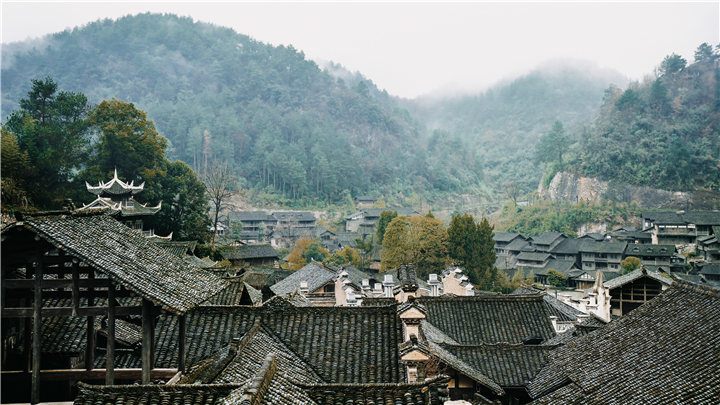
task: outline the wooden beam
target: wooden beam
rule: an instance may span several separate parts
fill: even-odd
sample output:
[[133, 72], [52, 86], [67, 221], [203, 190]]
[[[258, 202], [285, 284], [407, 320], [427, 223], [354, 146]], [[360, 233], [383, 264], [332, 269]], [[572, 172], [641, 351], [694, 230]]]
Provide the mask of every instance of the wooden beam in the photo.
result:
[[108, 290], [107, 333], [108, 336], [107, 341], [106, 366], [106, 385], [114, 385], [114, 362], [115, 358], [114, 354], [115, 344], [115, 296], [114, 298], [115, 289], [111, 286]]
[[[90, 371], [78, 369], [54, 369], [50, 370], [41, 370], [40, 375], [42, 381], [68, 381], [79, 380], [83, 381], [90, 380], [104, 380], [106, 377], [106, 369], [97, 369]], [[119, 380], [136, 380], [141, 379], [142, 369], [114, 369], [115, 378]], [[171, 378], [178, 373], [178, 369], [154, 369], [149, 376], [153, 379], [167, 379]], [[5, 378], [17, 380], [27, 380], [29, 375], [22, 371], [2, 371], [3, 382]]]
[[[34, 309], [25, 307], [23, 308], [6, 308], [2, 310], [2, 318], [24, 318], [33, 317]], [[73, 316], [73, 307], [46, 307], [41, 309], [41, 317]], [[81, 307], [76, 310], [77, 316], [101, 316], [107, 313], [107, 307]], [[116, 316], [142, 315], [142, 307], [138, 306], [130, 307], [116, 307]]]
[[[6, 279], [4, 280], [3, 289], [32, 289], [35, 287], [34, 280]], [[73, 280], [69, 279], [62, 279], [60, 280], [42, 280], [41, 287], [43, 289], [72, 288]], [[78, 286], [81, 288], [96, 287], [106, 287], [110, 286], [111, 282], [109, 279], [78, 279]]]
[[79, 292], [79, 264], [73, 261], [72, 266], [72, 316], [78, 316], [77, 311], [80, 305], [79, 302], [80, 297]]
[[42, 260], [39, 254], [35, 263], [35, 277], [33, 309], [32, 365], [31, 398], [31, 404], [38, 404], [40, 401], [40, 365], [42, 330], [42, 316], [41, 312], [42, 306], [42, 290], [41, 286], [43, 281]]
[[150, 383], [150, 372], [152, 368], [151, 359], [151, 352], [152, 346], [151, 341], [152, 333], [151, 329], [152, 315], [152, 303], [144, 298], [142, 301], [142, 336], [141, 349], [142, 367], [141, 384], [145, 385]]

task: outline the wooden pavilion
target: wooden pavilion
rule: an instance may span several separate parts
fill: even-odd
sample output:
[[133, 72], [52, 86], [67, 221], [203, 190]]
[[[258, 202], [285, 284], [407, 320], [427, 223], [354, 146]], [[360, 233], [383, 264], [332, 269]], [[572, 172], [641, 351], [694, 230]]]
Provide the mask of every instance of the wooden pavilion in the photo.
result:
[[[18, 216], [18, 221], [3, 227], [1, 233], [2, 262], [1, 299], [3, 353], [2, 382], [6, 386], [16, 380], [31, 380], [31, 404], [40, 402], [41, 381], [95, 381], [104, 379], [106, 385], [113, 385], [116, 380], [141, 380], [142, 384], [148, 384], [151, 378], [170, 378], [185, 369], [185, 313], [224, 288], [226, 283], [222, 278], [185, 262], [99, 210], [81, 212], [61, 211]], [[83, 361], [70, 368], [41, 370], [41, 357], [43, 345], [43, 321], [52, 317], [81, 317], [87, 320], [83, 338], [85, 343]], [[162, 313], [178, 316], [178, 369], [154, 369], [154, 328], [157, 316]], [[117, 325], [130, 325], [138, 322], [137, 330], [141, 330], [142, 369], [116, 369], [115, 348]], [[96, 349], [95, 334], [98, 317], [103, 317], [103, 333], [107, 338], [106, 369], [97, 369], [93, 366]], [[7, 351], [23, 352], [21, 365], [7, 361]]]

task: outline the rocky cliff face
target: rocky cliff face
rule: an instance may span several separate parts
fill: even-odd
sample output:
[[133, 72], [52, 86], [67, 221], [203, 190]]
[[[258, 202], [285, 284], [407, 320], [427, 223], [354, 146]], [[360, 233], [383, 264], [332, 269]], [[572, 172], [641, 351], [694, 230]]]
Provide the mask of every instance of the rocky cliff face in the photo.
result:
[[602, 199], [630, 204], [634, 200], [642, 208], [700, 210], [720, 209], [720, 191], [700, 190], [689, 192], [675, 192], [657, 189], [645, 186], [622, 185], [607, 181], [584, 177], [572, 173], [560, 172], [555, 175], [547, 190], [543, 190], [542, 183], [539, 188], [540, 195], [546, 198], [576, 203], [582, 201], [599, 203]]

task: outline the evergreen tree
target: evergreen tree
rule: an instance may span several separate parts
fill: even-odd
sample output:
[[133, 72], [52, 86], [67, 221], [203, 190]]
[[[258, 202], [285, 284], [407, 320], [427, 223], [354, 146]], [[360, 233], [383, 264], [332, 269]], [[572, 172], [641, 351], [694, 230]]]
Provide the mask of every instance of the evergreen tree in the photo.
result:
[[87, 118], [90, 106], [84, 94], [62, 91], [58, 92], [58, 86], [51, 77], [47, 77], [43, 80], [32, 79], [32, 88], [24, 99], [19, 102], [21, 109], [12, 112], [8, 118], [5, 127], [16, 136], [18, 147], [23, 153], [27, 153], [29, 164], [28, 170], [21, 174], [29, 198], [40, 208], [58, 208], [64, 198], [76, 196], [80, 188], [72, 184], [77, 169], [84, 163], [89, 142], [89, 124]]
[[398, 216], [397, 211], [392, 211], [388, 210], [386, 211], [382, 211], [379, 218], [377, 232], [376, 231], [378, 244], [382, 245], [387, 226], [388, 226], [391, 221]]
[[493, 281], [497, 274], [497, 269], [495, 263], [497, 257], [494, 248], [494, 226], [490, 225], [486, 217], [477, 224], [479, 238], [479, 259], [478, 268], [479, 280], [478, 284], [481, 289], [486, 290], [491, 290]]

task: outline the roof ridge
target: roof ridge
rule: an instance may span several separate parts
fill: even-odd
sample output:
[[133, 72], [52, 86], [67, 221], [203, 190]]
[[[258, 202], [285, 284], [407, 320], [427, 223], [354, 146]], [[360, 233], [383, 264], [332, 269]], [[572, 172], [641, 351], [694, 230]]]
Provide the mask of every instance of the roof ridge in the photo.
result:
[[683, 290], [690, 291], [701, 294], [713, 297], [720, 297], [720, 288], [717, 288], [706, 285], [703, 285], [695, 283], [675, 277], [671, 286], [679, 290]]
[[171, 385], [161, 384], [135, 385], [115, 385], [111, 386], [87, 384], [81, 381], [77, 384], [83, 393], [128, 393], [135, 392], [139, 393], [164, 392], [193, 391], [203, 392], [217, 389], [230, 391], [242, 387], [244, 384], [175, 384]]

